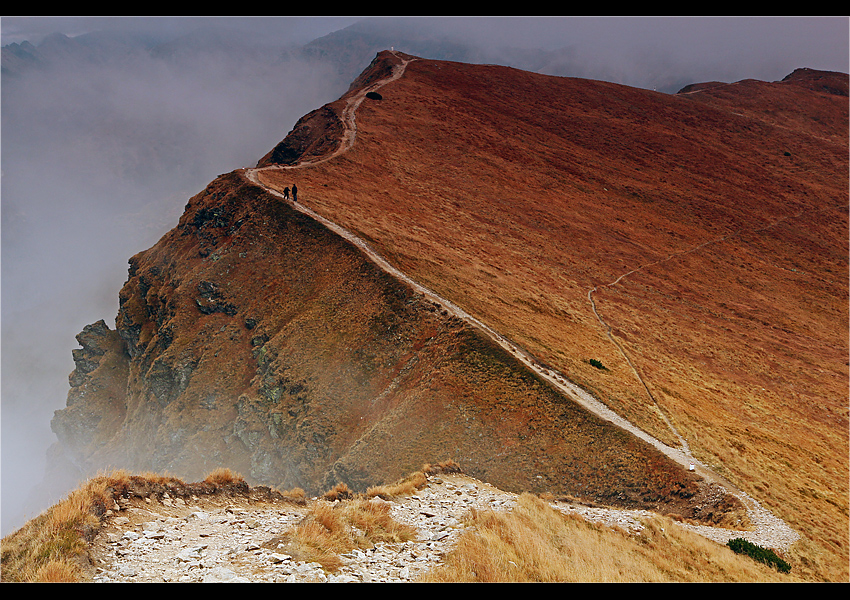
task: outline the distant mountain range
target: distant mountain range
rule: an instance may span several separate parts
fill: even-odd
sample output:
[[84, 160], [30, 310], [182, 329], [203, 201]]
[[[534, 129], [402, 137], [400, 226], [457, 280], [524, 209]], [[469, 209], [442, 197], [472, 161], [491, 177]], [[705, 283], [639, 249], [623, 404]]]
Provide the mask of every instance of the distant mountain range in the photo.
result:
[[[562, 76], [588, 77], [590, 73], [565, 39], [563, 48], [549, 50], [511, 47], [495, 43], [485, 46], [472, 41], [466, 41], [449, 32], [440, 32], [439, 25], [426, 19], [366, 19], [302, 45], [285, 41], [271, 41], [266, 37], [254, 39], [241, 30], [224, 28], [205, 29], [174, 37], [153, 34], [97, 32], [71, 37], [57, 33], [48, 36], [36, 46], [29, 42], [7, 44], [2, 49], [2, 71], [4, 75], [16, 75], [30, 69], [64, 60], [73, 60], [96, 63], [111, 62], [116, 63], [143, 54], [157, 59], [183, 61], [226, 53], [229, 61], [240, 58], [253, 64], [273, 64], [278, 61], [295, 60], [316, 61], [332, 65], [342, 82], [350, 82], [366, 67], [377, 52], [391, 48], [425, 58], [469, 63], [506, 65], [529, 71]], [[673, 92], [692, 82], [683, 78], [665, 83], [665, 91]]]

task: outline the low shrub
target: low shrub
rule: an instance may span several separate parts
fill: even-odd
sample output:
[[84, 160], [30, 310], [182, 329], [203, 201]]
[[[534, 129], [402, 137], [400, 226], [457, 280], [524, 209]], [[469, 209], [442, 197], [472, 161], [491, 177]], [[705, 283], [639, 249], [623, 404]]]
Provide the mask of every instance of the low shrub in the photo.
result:
[[791, 568], [789, 564], [781, 558], [772, 550], [754, 544], [742, 538], [736, 538], [728, 541], [727, 546], [736, 553], [746, 555], [757, 561], [772, 567], [783, 573], [789, 573]]
[[355, 494], [348, 487], [345, 483], [337, 483], [335, 487], [325, 493], [322, 498], [330, 502], [341, 500], [346, 500], [354, 498]]
[[218, 486], [225, 486], [232, 485], [236, 483], [241, 483], [245, 480], [238, 474], [227, 468], [218, 468], [212, 472], [205, 478], [204, 482]]
[[601, 361], [595, 359], [591, 359], [588, 361], [590, 365], [598, 369], [603, 370], [607, 370], [607, 369], [601, 362]]

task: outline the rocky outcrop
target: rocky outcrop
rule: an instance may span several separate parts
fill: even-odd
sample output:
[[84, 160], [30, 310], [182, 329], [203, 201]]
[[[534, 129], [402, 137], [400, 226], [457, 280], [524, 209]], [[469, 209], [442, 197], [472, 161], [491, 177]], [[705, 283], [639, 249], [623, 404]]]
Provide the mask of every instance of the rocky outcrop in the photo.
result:
[[114, 332], [110, 331], [103, 320], [87, 326], [75, 337], [82, 348], [73, 350], [72, 354], [76, 368], [69, 377], [70, 387], [78, 387], [86, 381], [88, 375], [98, 367], [101, 359], [114, 344], [115, 340]]
[[[81, 472], [89, 472], [97, 467], [90, 460], [93, 449], [111, 437], [126, 416], [126, 379], [129, 362], [125, 344], [117, 332], [108, 328], [104, 321], [100, 321], [87, 326], [75, 337], [82, 347], [72, 352], [76, 369], [68, 376], [71, 389], [68, 394], [67, 407], [55, 413], [51, 426], [58, 439], [58, 448], [53, 448], [50, 452], [57, 453], [60, 447], [66, 458]], [[67, 464], [54, 457], [50, 463], [66, 468]]]
[[329, 104], [313, 111], [300, 119], [283, 141], [274, 147], [272, 151], [259, 161], [258, 166], [266, 166], [271, 164], [292, 165], [302, 159], [323, 156], [332, 152], [338, 147], [343, 130], [338, 104]]
[[573, 404], [474, 329], [446, 313], [373, 265], [353, 246], [242, 178], [239, 172], [221, 176], [190, 201], [179, 224], [154, 247], [131, 258], [114, 332], [100, 322], [83, 330], [68, 407], [55, 415], [53, 427], [74, 462], [85, 472], [111, 465], [197, 477], [226, 465], [259, 484], [318, 491], [343, 481], [356, 490], [397, 478], [423, 462], [455, 459], [473, 474], [513, 490], [549, 490], [616, 504], [640, 506], [683, 505], [700, 490], [699, 478], [681, 469], [661, 454]]

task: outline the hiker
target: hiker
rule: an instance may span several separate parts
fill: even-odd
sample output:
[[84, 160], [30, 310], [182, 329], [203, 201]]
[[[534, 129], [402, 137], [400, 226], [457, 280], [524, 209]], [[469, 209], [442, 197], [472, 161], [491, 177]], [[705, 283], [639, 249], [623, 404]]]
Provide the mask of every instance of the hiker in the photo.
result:
[[285, 187], [283, 191], [283, 195], [285, 200], [288, 200], [289, 198], [289, 187]]
[[292, 190], [292, 197], [294, 202], [297, 202], [297, 186], [294, 184], [293, 183]]

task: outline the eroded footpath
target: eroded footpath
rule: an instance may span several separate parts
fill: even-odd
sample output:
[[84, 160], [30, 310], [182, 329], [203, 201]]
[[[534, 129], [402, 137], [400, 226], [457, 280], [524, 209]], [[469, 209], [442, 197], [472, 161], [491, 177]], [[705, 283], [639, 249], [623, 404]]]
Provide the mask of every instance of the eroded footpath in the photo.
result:
[[[462, 474], [441, 474], [428, 477], [427, 484], [414, 494], [390, 500], [375, 498], [370, 501], [388, 503], [393, 519], [416, 528], [416, 539], [402, 543], [379, 543], [365, 550], [356, 549], [340, 556], [343, 566], [335, 572], [325, 571], [319, 563], [297, 561], [274, 542], [301, 522], [309, 510], [310, 502], [300, 504], [249, 494], [179, 497], [170, 496], [121, 499], [108, 512], [93, 547], [94, 582], [117, 583], [127, 582], [250, 583], [413, 582], [442, 562], [466, 528], [464, 520], [471, 510], [511, 511], [519, 497]], [[650, 511], [601, 508], [552, 501], [552, 507], [637, 536], [644, 528], [642, 520], [653, 515]], [[745, 532], [673, 522], [721, 544], [734, 537], [743, 537], [764, 546], [784, 548], [794, 541], [775, 538], [776, 528], [768, 511], [753, 531]]]

